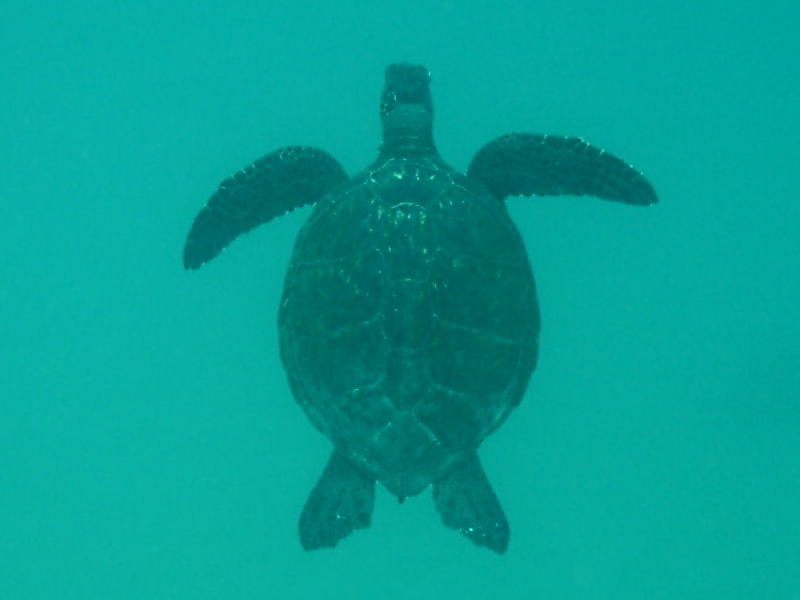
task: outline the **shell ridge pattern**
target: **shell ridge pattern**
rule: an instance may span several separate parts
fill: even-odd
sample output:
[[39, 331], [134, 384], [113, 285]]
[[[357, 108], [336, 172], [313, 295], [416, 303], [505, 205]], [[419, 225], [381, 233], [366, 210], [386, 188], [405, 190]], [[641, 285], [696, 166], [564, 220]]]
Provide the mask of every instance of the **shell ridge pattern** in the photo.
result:
[[437, 320], [448, 327], [458, 330], [467, 331], [473, 333], [480, 333], [480, 335], [486, 339], [509, 345], [511, 346], [519, 344], [519, 341], [508, 337], [493, 331], [486, 331], [474, 326], [465, 325], [451, 321], [438, 315]]
[[[295, 247], [299, 247], [304, 238], [310, 234], [316, 224], [325, 220], [330, 212], [340, 206], [354, 194], [359, 186], [352, 186], [335, 198], [326, 198], [320, 203], [300, 232]], [[314, 259], [310, 259], [299, 256], [296, 251], [292, 257], [292, 263], [299, 266], [328, 265], [345, 262], [354, 258], [362, 257], [375, 250], [371, 246], [361, 251], [339, 256], [321, 257]], [[380, 197], [371, 190], [375, 203], [380, 201]], [[380, 220], [382, 211], [378, 210], [375, 216]]]

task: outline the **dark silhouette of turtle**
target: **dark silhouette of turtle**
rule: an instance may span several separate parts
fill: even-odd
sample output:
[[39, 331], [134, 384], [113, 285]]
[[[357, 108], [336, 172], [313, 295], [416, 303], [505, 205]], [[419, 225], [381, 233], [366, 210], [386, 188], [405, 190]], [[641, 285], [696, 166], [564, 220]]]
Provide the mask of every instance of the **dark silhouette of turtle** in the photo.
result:
[[288, 211], [307, 204], [317, 204], [296, 240], [279, 313], [281, 356], [294, 396], [314, 425], [334, 443], [332, 454], [300, 517], [299, 532], [303, 548], [332, 547], [355, 529], [369, 527], [377, 480], [401, 501], [432, 485], [435, 504], [444, 524], [499, 553], [507, 550], [509, 525], [478, 460], [477, 449], [519, 403], [536, 364], [540, 324], [534, 281], [522, 239], [508, 215], [504, 199], [511, 195], [590, 195], [634, 205], [656, 204], [656, 193], [644, 177], [625, 162], [577, 138], [514, 133], [494, 139], [476, 153], [465, 176], [453, 170], [438, 155], [432, 136], [433, 111], [428, 70], [420, 66], [398, 64], [388, 66], [380, 107], [384, 138], [376, 161], [351, 179], [331, 155], [311, 147], [288, 147], [272, 152], [224, 181], [193, 222], [184, 250], [184, 267], [194, 270], [213, 258], [236, 237]]

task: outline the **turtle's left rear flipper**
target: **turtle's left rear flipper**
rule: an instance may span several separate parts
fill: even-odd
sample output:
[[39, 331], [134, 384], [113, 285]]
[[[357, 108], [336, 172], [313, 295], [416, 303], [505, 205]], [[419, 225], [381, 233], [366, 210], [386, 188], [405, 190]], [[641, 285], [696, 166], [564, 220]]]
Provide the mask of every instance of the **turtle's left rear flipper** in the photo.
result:
[[443, 480], [433, 484], [433, 496], [435, 504], [444, 524], [449, 527], [458, 530], [476, 544], [502, 554], [507, 548], [510, 535], [509, 525], [498, 500], [480, 464], [476, 453], [472, 453], [462, 462]]
[[334, 450], [323, 473], [308, 499], [302, 512], [299, 523], [300, 542], [305, 550], [336, 546], [339, 541], [357, 529], [369, 527], [375, 499], [375, 482], [361, 474], [354, 465], [338, 452]]
[[486, 144], [477, 152], [468, 169], [468, 177], [485, 185], [493, 195], [501, 199], [514, 195], [588, 195], [635, 205], [654, 205], [658, 200], [654, 189], [641, 173], [617, 157], [576, 137], [569, 137], [515, 133], [497, 138]]
[[245, 233], [274, 218], [299, 207], [316, 202], [340, 183], [347, 180], [347, 176], [340, 164], [329, 154], [319, 149], [308, 147], [286, 147], [270, 153], [222, 182], [219, 188], [196, 217], [187, 238], [183, 255], [185, 269], [195, 269], [216, 256], [239, 235]]

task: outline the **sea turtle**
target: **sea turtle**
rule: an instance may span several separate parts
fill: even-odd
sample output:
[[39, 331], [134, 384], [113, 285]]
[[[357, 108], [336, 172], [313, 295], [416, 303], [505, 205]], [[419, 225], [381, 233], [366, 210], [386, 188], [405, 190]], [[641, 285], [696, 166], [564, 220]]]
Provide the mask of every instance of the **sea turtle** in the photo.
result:
[[501, 554], [508, 547], [509, 526], [476, 452], [483, 439], [497, 428], [520, 402], [536, 364], [540, 324], [534, 280], [521, 236], [509, 216], [504, 201], [510, 195], [590, 195], [634, 205], [654, 205], [658, 198], [648, 181], [628, 164], [579, 138], [514, 133], [496, 138], [478, 150], [464, 176], [447, 165], [437, 153], [432, 136], [433, 109], [427, 69], [406, 63], [388, 66], [380, 104], [383, 138], [376, 161], [350, 179], [335, 158], [318, 148], [293, 146], [277, 149], [224, 181], [196, 217], [186, 240], [183, 259], [186, 269], [196, 269], [219, 254], [234, 238], [280, 215], [307, 204], [317, 205], [296, 239], [279, 311], [280, 352], [293, 394], [313, 424], [333, 442], [332, 454], [299, 519], [299, 534], [304, 549], [332, 547], [355, 529], [369, 527], [378, 480], [400, 501], [432, 485], [434, 502], [445, 525]]

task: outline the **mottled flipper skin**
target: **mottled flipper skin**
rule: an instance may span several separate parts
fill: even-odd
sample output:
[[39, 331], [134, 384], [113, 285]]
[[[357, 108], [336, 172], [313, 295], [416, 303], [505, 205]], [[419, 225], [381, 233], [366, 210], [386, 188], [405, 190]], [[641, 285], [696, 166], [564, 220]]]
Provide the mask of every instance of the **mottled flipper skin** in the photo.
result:
[[657, 202], [656, 192], [641, 173], [617, 157], [576, 137], [566, 137], [536, 134], [514, 133], [499, 137], [482, 147], [474, 157], [468, 169], [467, 177], [480, 182], [498, 199], [519, 195], [589, 195], [608, 200], [635, 205], [651, 205]]
[[337, 185], [347, 180], [347, 176], [340, 164], [325, 151], [308, 147], [286, 147], [270, 153], [222, 182], [217, 191], [195, 218], [184, 247], [184, 266], [188, 269], [195, 269], [217, 256], [235, 238], [276, 217], [305, 205], [315, 203]]
[[301, 544], [305, 550], [336, 546], [339, 541], [355, 530], [369, 527], [375, 498], [375, 480], [359, 472], [356, 467], [338, 452], [334, 450], [321, 477], [307, 500], [299, 521], [299, 532]]
[[467, 455], [464, 460], [456, 465], [446, 478], [433, 484], [433, 499], [444, 524], [453, 529], [458, 530], [477, 545], [486, 547], [498, 553], [504, 553], [508, 546], [510, 531], [507, 520], [499, 502], [479, 462], [477, 454], [473, 452]]

